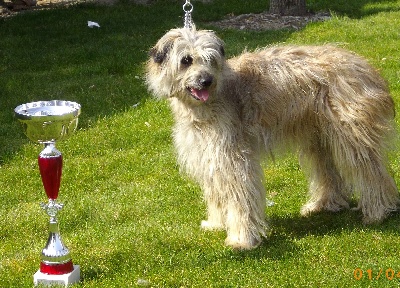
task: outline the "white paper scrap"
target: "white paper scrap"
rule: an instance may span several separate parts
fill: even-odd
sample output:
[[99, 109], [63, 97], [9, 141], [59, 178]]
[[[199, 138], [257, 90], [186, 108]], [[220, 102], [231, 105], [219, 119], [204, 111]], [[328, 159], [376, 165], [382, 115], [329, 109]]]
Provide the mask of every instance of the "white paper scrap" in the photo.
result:
[[100, 28], [100, 25], [98, 23], [90, 21], [88, 21], [88, 27], [91, 28], [96, 27]]

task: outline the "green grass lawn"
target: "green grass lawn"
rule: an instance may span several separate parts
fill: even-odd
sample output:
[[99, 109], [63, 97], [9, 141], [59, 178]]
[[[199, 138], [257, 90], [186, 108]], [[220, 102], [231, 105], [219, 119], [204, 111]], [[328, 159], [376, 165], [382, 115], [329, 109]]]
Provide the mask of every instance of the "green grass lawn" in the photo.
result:
[[[172, 118], [167, 104], [152, 99], [143, 83], [143, 66], [149, 49], [166, 30], [183, 25], [182, 1], [159, 1], [147, 7], [124, 3], [109, 7], [79, 5], [49, 10], [26, 12], [0, 21], [0, 287], [32, 287], [34, 274], [39, 267], [41, 251], [47, 238], [48, 218], [38, 205], [46, 200], [37, 166], [37, 155], [43, 148], [28, 141], [13, 114], [13, 109], [20, 104], [33, 101], [57, 99], [77, 101], [83, 106], [78, 131], [69, 140], [56, 144], [64, 157], [64, 168], [59, 200], [66, 205], [59, 215], [61, 234], [65, 243], [71, 251], [74, 263], [81, 265], [81, 281], [77, 287], [342, 287], [396, 287], [400, 285], [400, 216], [396, 213], [381, 225], [364, 227], [359, 212], [345, 211], [337, 214], [323, 213], [307, 218], [300, 217], [299, 209], [306, 200], [307, 183], [294, 156], [282, 157], [265, 168], [267, 194], [276, 204], [266, 210], [272, 229], [269, 239], [254, 251], [238, 252], [224, 246], [225, 232], [208, 233], [200, 230], [200, 222], [206, 215], [199, 187], [179, 173], [171, 141]], [[216, 0], [211, 4], [194, 3], [194, 20], [198, 27], [213, 29], [224, 39], [228, 56], [236, 55], [243, 50], [279, 43], [310, 44], [334, 43], [364, 56], [387, 78], [398, 112], [400, 107], [400, 0], [308, 0], [311, 10], [330, 10], [335, 16], [327, 22], [310, 24], [301, 31], [271, 31], [259, 32], [219, 30], [206, 24], [232, 13], [237, 14], [263, 11], [267, 7], [265, 1]], [[400, 147], [391, 154], [391, 171], [400, 186]], [[87, 20], [98, 22], [102, 28], [92, 29], [87, 27]], [[400, 121], [399, 112], [395, 121]]]

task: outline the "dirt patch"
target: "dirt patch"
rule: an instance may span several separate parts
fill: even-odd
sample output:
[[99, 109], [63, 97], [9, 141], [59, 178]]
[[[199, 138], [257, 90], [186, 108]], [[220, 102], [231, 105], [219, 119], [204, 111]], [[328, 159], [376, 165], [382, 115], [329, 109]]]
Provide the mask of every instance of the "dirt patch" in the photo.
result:
[[225, 29], [250, 30], [256, 31], [289, 29], [294, 30], [298, 30], [302, 28], [311, 22], [318, 22], [325, 21], [331, 18], [330, 13], [322, 13], [310, 14], [303, 16], [282, 16], [268, 13], [268, 12], [257, 14], [244, 14], [236, 16], [231, 15], [224, 19], [220, 21], [209, 23], [220, 28]]
[[[119, 0], [3, 0], [5, 4], [2, 4], [2, 0], [0, 0], [0, 17], [7, 17], [12, 16], [18, 13], [30, 10], [34, 10], [49, 9], [58, 7], [63, 6], [67, 6], [79, 3], [96, 3], [102, 5], [113, 5]], [[136, 3], [145, 5], [153, 0], [130, 0]]]
[[15, 14], [30, 10], [50, 9], [56, 7], [62, 6], [66, 6], [81, 2], [88, 2], [90, 1], [74, 0], [12, 0], [14, 1], [8, 0], [4, 0], [4, 4], [0, 4], [0, 17], [7, 17], [15, 15]]

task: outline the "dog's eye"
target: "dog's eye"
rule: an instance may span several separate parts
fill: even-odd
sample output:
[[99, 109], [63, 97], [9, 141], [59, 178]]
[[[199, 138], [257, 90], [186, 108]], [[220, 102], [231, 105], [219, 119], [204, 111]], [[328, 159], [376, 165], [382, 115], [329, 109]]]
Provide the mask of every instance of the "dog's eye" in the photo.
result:
[[217, 62], [218, 64], [216, 57], [212, 56], [208, 59], [208, 62], [213, 66], [217, 66]]
[[190, 66], [193, 62], [193, 58], [189, 56], [186, 56], [181, 59], [181, 64], [188, 66]]

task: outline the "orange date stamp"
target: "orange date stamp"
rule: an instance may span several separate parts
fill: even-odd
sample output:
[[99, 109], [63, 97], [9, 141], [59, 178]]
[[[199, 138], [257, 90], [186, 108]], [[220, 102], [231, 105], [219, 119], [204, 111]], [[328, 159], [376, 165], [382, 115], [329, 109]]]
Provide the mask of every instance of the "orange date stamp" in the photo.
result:
[[394, 269], [390, 268], [389, 268], [385, 270], [381, 269], [374, 271], [371, 269], [363, 270], [360, 268], [356, 268], [353, 273], [354, 279], [356, 280], [360, 280], [364, 278], [371, 280], [378, 280], [381, 278], [385, 278], [388, 280], [400, 279], [400, 271], [395, 271]]

